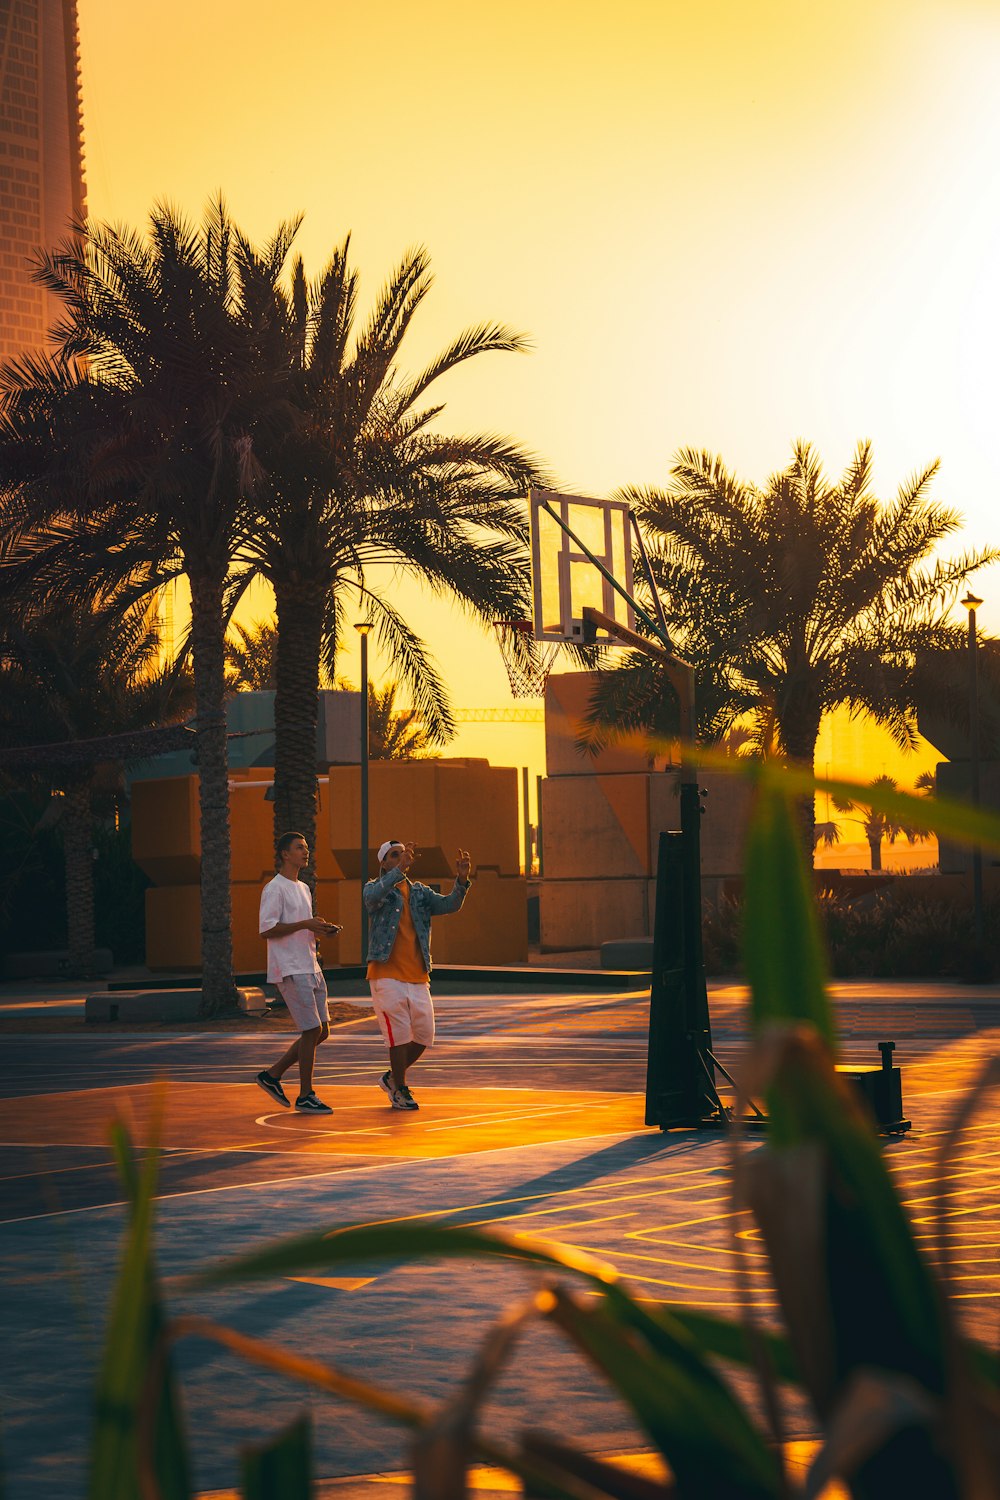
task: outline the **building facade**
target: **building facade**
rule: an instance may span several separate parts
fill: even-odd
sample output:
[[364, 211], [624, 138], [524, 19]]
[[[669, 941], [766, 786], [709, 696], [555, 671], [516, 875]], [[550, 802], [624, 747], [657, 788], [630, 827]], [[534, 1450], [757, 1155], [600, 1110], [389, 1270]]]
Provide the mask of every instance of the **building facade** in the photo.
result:
[[56, 312], [49, 295], [31, 279], [32, 264], [40, 249], [55, 246], [66, 236], [70, 223], [85, 213], [77, 0], [0, 0], [0, 359], [43, 345]]

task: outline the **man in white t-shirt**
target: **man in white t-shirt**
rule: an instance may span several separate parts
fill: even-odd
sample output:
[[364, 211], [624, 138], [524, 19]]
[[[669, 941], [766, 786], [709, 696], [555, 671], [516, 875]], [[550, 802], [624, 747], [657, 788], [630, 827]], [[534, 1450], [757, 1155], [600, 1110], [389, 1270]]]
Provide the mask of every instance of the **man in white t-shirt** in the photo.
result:
[[309, 861], [309, 846], [301, 833], [291, 832], [283, 834], [276, 845], [278, 872], [261, 892], [259, 930], [267, 942], [267, 981], [277, 987], [300, 1034], [274, 1067], [256, 1074], [256, 1083], [273, 1099], [284, 1107], [292, 1106], [279, 1081], [292, 1064], [298, 1063], [300, 1085], [295, 1110], [315, 1114], [330, 1114], [333, 1110], [314, 1093], [312, 1081], [315, 1048], [330, 1034], [326, 983], [316, 955], [316, 937], [339, 932], [342, 928], [313, 915], [313, 904], [309, 886], [299, 878]]

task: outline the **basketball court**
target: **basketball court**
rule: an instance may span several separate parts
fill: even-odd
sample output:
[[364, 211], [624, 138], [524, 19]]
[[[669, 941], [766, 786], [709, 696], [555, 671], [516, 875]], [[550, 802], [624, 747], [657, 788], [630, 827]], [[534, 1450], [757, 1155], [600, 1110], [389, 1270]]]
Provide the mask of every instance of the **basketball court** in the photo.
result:
[[[3, 1189], [0, 1249], [7, 1300], [4, 1449], [13, 1493], [27, 1497], [83, 1496], [88, 1397], [122, 1230], [123, 1207], [106, 1136], [115, 1110], [129, 1118], [139, 1144], [162, 1141], [157, 1257], [172, 1311], [202, 1313], [392, 1387], [440, 1401], [456, 1386], [495, 1316], [534, 1283], [531, 1274], [502, 1262], [370, 1262], [337, 1269], [339, 1274], [280, 1277], [194, 1298], [180, 1283], [199, 1267], [281, 1236], [357, 1223], [435, 1219], [560, 1240], [616, 1263], [643, 1297], [735, 1311], [740, 1302], [737, 1257], [764, 1313], [773, 1302], [756, 1235], [730, 1202], [727, 1141], [718, 1134], [647, 1129], [643, 1122], [646, 995], [448, 996], [439, 1007], [440, 1042], [412, 1073], [419, 1114], [392, 1112], [375, 1084], [384, 1058], [371, 1020], [338, 1029], [320, 1052], [316, 1085], [335, 1113], [319, 1119], [277, 1110], [251, 1080], [262, 1062], [260, 1037], [8, 1037], [0, 1114]], [[200, 1489], [225, 1492], [238, 1446], [278, 1429], [307, 1405], [315, 1413], [317, 1468], [334, 1494], [375, 1493], [375, 1483], [399, 1484], [406, 1465], [406, 1434], [193, 1342], [179, 1356]], [[935, 1159], [959, 1092], [996, 1047], [1000, 995], [963, 996], [913, 985], [878, 999], [859, 986], [837, 986], [843, 1016], [873, 1037], [894, 1020], [913, 1133], [885, 1147], [921, 1237], [933, 1253]], [[551, 1428], [606, 1453], [635, 1453], [641, 1446], [627, 1415], [554, 1334], [533, 1330], [488, 1406], [487, 1421], [498, 1436], [524, 1423]], [[980, 1333], [994, 1325], [1000, 1284], [995, 1268], [1000, 1161], [996, 1107], [987, 1100], [952, 1167], [951, 1223], [963, 1310]], [[737, 1069], [745, 1032], [743, 992], [722, 985], [711, 996], [716, 1042], [725, 1061]], [[850, 1061], [873, 1061], [874, 1042], [858, 1040], [847, 1050]], [[809, 1437], [807, 1414], [795, 1412], [792, 1432]], [[486, 1472], [478, 1479], [485, 1491], [502, 1485]]]

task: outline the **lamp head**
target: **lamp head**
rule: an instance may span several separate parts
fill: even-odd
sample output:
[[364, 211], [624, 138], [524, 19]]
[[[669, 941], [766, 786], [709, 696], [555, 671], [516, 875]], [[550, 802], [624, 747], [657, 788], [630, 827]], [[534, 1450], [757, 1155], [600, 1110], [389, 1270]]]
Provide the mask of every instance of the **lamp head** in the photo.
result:
[[960, 602], [963, 607], [970, 611], [974, 611], [983, 604], [983, 600], [972, 594], [971, 589]]
[[354, 627], [364, 638], [372, 630], [372, 623], [369, 619], [355, 623]]

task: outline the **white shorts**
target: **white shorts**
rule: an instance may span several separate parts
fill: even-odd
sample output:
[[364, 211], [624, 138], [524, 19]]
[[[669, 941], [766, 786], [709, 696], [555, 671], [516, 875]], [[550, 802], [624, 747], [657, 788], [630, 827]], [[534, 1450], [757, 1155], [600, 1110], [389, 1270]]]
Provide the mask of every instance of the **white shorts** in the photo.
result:
[[434, 1042], [435, 1024], [429, 982], [413, 983], [390, 978], [369, 980], [373, 1004], [382, 1034], [389, 1048], [413, 1041], [427, 1048]]
[[287, 976], [277, 983], [277, 987], [288, 1008], [290, 1016], [300, 1033], [327, 1025], [329, 1020], [327, 986], [322, 974], [307, 973]]

